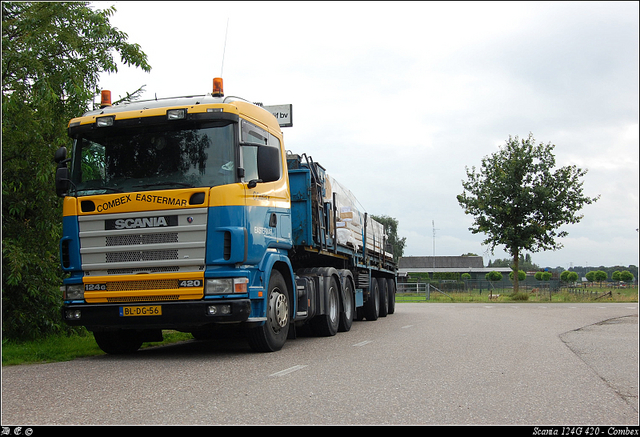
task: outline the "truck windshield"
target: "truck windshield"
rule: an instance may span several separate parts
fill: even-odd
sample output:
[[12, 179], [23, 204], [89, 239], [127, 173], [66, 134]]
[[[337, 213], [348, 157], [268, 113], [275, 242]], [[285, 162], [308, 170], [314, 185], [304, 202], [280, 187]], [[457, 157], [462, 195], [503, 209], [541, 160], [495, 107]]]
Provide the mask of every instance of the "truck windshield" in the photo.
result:
[[71, 179], [78, 195], [90, 195], [94, 194], [189, 187], [211, 187], [235, 182], [234, 124], [186, 129], [178, 129], [174, 127], [158, 126], [133, 129], [98, 129], [81, 135], [75, 139], [71, 169]]

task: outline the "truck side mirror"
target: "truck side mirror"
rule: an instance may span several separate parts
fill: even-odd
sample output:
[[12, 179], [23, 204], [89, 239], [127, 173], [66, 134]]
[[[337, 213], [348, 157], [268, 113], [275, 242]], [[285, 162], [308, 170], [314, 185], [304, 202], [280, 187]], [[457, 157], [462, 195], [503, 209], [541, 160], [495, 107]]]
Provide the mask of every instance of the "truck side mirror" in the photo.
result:
[[67, 151], [66, 147], [61, 147], [55, 152], [54, 159], [58, 165], [56, 171], [55, 182], [56, 192], [57, 196], [61, 197], [65, 197], [70, 185], [69, 174], [69, 170], [67, 167], [67, 163], [70, 159], [67, 159]]
[[257, 157], [257, 163], [259, 179], [263, 182], [271, 182], [279, 180], [281, 175], [280, 151], [279, 148], [273, 147], [263, 146], [258, 148]]
[[59, 164], [66, 160], [67, 156], [67, 151], [66, 147], [59, 147], [55, 153], [54, 157], [54, 161]]

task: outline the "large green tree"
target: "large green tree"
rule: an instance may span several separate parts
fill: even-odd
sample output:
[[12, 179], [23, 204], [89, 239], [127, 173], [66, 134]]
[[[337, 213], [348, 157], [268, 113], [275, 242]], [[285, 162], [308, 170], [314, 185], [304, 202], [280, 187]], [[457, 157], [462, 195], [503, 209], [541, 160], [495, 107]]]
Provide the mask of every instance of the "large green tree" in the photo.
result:
[[66, 130], [68, 120], [85, 112], [98, 91], [99, 74], [103, 72], [117, 72], [118, 63], [113, 56], [119, 54], [122, 63], [150, 71], [146, 56], [139, 46], [127, 42], [127, 35], [110, 25], [109, 20], [116, 8], [97, 10], [85, 2], [2, 2], [2, 270], [3, 332], [4, 338], [20, 339], [37, 337], [61, 329], [59, 284], [62, 276], [58, 261], [58, 242], [61, 231], [61, 204], [56, 196], [54, 186], [55, 166], [53, 162], [54, 151], [59, 147], [69, 145]]
[[[535, 145], [534, 135], [530, 134], [526, 139], [511, 136], [498, 151], [482, 159], [480, 169], [466, 167], [467, 180], [462, 182], [464, 192], [456, 197], [464, 212], [475, 217], [469, 231], [486, 234], [483, 244], [488, 245], [492, 253], [496, 246], [503, 246], [513, 259], [512, 270], [518, 272], [520, 255], [523, 251], [534, 252], [559, 249], [563, 247], [557, 239], [567, 236], [567, 231], [558, 229], [563, 225], [578, 223], [584, 217], [579, 213], [584, 205], [594, 203], [598, 199], [583, 195], [582, 177], [588, 172], [574, 166], [556, 167], [552, 143]], [[518, 292], [517, 276], [514, 281], [514, 293]]]

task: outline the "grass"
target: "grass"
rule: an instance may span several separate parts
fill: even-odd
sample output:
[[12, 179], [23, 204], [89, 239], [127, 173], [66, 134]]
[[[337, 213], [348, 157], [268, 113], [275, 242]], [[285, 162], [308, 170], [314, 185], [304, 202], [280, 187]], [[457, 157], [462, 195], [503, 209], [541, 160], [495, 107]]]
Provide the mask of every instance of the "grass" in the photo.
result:
[[[2, 348], [2, 366], [69, 361], [78, 358], [105, 354], [97, 345], [92, 334], [86, 331], [82, 333], [70, 336], [53, 336], [31, 342], [19, 342], [3, 341]], [[511, 295], [511, 290], [507, 289], [502, 290], [498, 289], [493, 292], [493, 299], [489, 298], [490, 294], [486, 289], [481, 293], [477, 291], [465, 292], [446, 292], [447, 295], [432, 291], [429, 301], [425, 299], [425, 294], [396, 294], [396, 302], [449, 303], [453, 302], [466, 303], [505, 303], [526, 302], [533, 303], [540, 302], [549, 303], [549, 292], [522, 292], [515, 296]], [[638, 302], [638, 289], [596, 288], [585, 291], [581, 289], [564, 289], [551, 295], [551, 303], [606, 302]], [[164, 341], [154, 343], [145, 343], [143, 347], [151, 347], [193, 339], [191, 334], [174, 331], [164, 331]]]
[[[45, 363], [68, 361], [78, 358], [92, 356], [103, 355], [104, 353], [97, 345], [92, 334], [88, 331], [81, 334], [52, 336], [34, 341], [22, 342], [3, 341], [2, 348], [2, 366]], [[164, 338], [163, 342], [144, 343], [142, 347], [150, 347], [193, 339], [191, 334], [174, 331], [163, 331]]]

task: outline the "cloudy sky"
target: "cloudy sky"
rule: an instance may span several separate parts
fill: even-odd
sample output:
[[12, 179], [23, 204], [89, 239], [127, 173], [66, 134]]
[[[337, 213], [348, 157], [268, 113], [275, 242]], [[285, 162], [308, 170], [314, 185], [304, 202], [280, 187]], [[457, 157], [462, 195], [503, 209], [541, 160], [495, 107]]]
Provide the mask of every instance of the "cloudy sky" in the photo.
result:
[[566, 226], [569, 236], [561, 240], [564, 249], [531, 254], [534, 262], [544, 267], [638, 265], [638, 130], [638, 2], [467, 3], [365, 2], [344, 3], [274, 2], [94, 2], [99, 10], [114, 4], [117, 10], [110, 22], [147, 53], [152, 73], [122, 66], [117, 74], [102, 75], [101, 87], [111, 90], [115, 99], [146, 84], [145, 98], [211, 93], [213, 77], [223, 75], [225, 93], [268, 105], [293, 104], [293, 127], [283, 128], [287, 150], [310, 155], [354, 194], [369, 214], [392, 216], [399, 221], [399, 235], [407, 238], [404, 256], [457, 255], [471, 252], [483, 256], [485, 261], [509, 257], [500, 249], [491, 254], [482, 244], [483, 236], [469, 232], [472, 221], [455, 200], [466, 178], [465, 167], [480, 166], [481, 159], [497, 151], [510, 135], [525, 138], [531, 131], [538, 143], [554, 143], [557, 166], [574, 165], [589, 170], [584, 179], [584, 195], [601, 197], [597, 203], [585, 206], [581, 223]]

